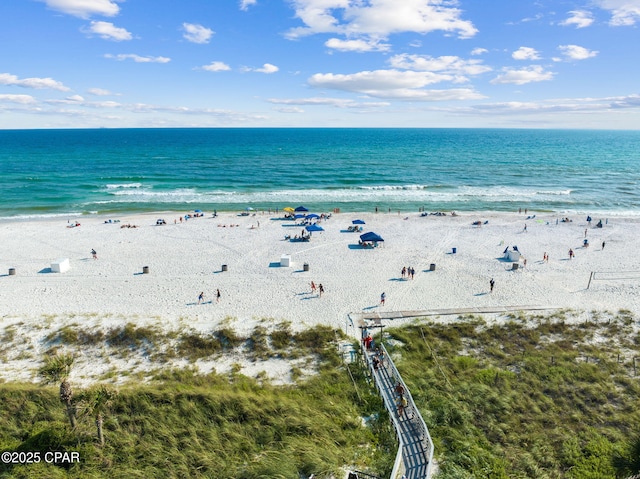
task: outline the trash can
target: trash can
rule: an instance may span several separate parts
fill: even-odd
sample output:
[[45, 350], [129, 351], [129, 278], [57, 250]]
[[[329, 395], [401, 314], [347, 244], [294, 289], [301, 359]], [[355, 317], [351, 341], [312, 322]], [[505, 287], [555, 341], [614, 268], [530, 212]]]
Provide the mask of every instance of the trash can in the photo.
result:
[[512, 266], [512, 270], [518, 270], [519, 268], [519, 263], [513, 263]]
[[149, 274], [149, 266], [143, 266], [143, 274]]
[[436, 264], [432, 263], [431, 265], [430, 263], [430, 271], [435, 271], [436, 267]]
[[455, 248], [454, 246], [452, 249], [452, 254], [456, 254], [457, 250], [456, 246]]
[[228, 271], [228, 266], [227, 264], [223, 264], [221, 267], [221, 271], [224, 272]]
[[305, 271], [309, 271], [309, 265], [308, 263], [304, 263], [303, 266], [303, 270]]
[[10, 275], [16, 275], [16, 269], [14, 268], [9, 268], [8, 273]]

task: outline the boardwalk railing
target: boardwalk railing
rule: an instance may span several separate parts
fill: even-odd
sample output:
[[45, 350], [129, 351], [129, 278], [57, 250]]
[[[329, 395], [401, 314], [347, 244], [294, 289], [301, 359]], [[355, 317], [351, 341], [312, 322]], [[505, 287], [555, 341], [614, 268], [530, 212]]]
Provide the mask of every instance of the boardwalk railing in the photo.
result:
[[[431, 468], [433, 457], [433, 443], [427, 427], [412, 397], [408, 388], [404, 382], [384, 345], [380, 345], [384, 353], [385, 361], [376, 369], [373, 364], [372, 355], [360, 344], [362, 353], [375, 385], [383, 400], [392, 422], [399, 444], [398, 451], [390, 479], [399, 479], [404, 475], [409, 479], [429, 479], [431, 474]], [[406, 419], [402, 421], [397, 415], [397, 410], [395, 398], [395, 387], [399, 382], [405, 390], [404, 395], [408, 403], [404, 411]]]

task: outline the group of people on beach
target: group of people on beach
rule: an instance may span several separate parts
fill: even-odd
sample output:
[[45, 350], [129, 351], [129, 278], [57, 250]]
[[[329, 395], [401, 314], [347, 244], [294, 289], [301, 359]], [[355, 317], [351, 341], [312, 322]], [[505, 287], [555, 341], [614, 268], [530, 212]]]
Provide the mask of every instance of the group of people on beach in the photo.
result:
[[[204, 293], [203, 291], [199, 293], [198, 298], [197, 304], [203, 304], [204, 302]], [[216, 302], [219, 303], [221, 298], [221, 293], [219, 289], [216, 289], [215, 298], [216, 296]]]
[[415, 269], [411, 266], [409, 267], [403, 267], [401, 271], [401, 276], [404, 280], [406, 276], [407, 279], [414, 279], [415, 271]]
[[315, 282], [313, 281], [311, 281], [311, 292], [312, 294], [317, 293], [319, 297], [322, 297], [322, 295], [324, 292], [324, 287], [321, 282], [316, 286]]

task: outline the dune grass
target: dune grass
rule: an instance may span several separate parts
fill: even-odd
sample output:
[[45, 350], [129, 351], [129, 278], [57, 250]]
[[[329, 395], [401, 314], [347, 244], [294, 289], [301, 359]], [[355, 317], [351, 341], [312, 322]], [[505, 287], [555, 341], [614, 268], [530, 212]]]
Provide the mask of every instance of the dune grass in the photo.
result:
[[[77, 427], [71, 430], [56, 386], [24, 384], [0, 384], [0, 450], [12, 451], [78, 451], [81, 462], [73, 464], [0, 465], [0, 477], [13, 478], [285, 478], [298, 479], [314, 474], [317, 478], [342, 477], [342, 467], [356, 468], [384, 476], [389, 474], [396, 448], [381, 401], [366, 381], [363, 370], [351, 364], [352, 379], [338, 354], [337, 341], [341, 333], [322, 326], [304, 333], [292, 333], [286, 325], [276, 329], [275, 339], [267, 332], [258, 331], [265, 337], [264, 355], [291, 354], [316, 357], [318, 373], [290, 386], [275, 386], [263, 378], [253, 379], [236, 373], [199, 375], [194, 369], [160, 369], [149, 383], [129, 383], [122, 387], [102, 410], [105, 444], [102, 448], [96, 436], [94, 411], [83, 400], [89, 393], [76, 393]], [[231, 330], [205, 336], [192, 332], [176, 341], [186, 354], [202, 355], [252, 342], [250, 338], [239, 338]], [[103, 340], [123, 348], [147, 348], [157, 336], [155, 332], [124, 327], [103, 335]], [[70, 342], [80, 341], [81, 336], [65, 329], [63, 337]], [[256, 354], [247, 346], [248, 354]]]
[[422, 323], [400, 329], [389, 329], [389, 349], [421, 412], [433, 438], [440, 467], [439, 479], [491, 478], [580, 479], [603, 479], [617, 477], [612, 458], [623, 450], [640, 429], [640, 409], [638, 403], [640, 376], [636, 375], [634, 358], [640, 357], [640, 337], [634, 327], [637, 322], [627, 311], [616, 314], [594, 314], [586, 321], [572, 324], [570, 311], [550, 316], [513, 315], [505, 324], [487, 324], [482, 318], [470, 316], [451, 324]]

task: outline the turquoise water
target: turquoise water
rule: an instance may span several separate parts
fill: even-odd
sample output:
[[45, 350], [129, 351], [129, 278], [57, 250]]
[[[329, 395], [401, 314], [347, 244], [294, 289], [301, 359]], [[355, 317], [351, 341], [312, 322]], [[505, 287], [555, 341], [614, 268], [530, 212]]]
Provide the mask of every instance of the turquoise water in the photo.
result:
[[269, 209], [303, 205], [314, 211], [329, 211], [336, 207], [344, 211], [403, 210], [514, 211], [520, 207], [535, 211], [640, 214], [640, 132], [618, 131], [454, 129], [103, 129], [95, 130], [0, 130], [0, 217], [34, 217], [77, 214], [204, 210], [234, 211], [246, 208]]

